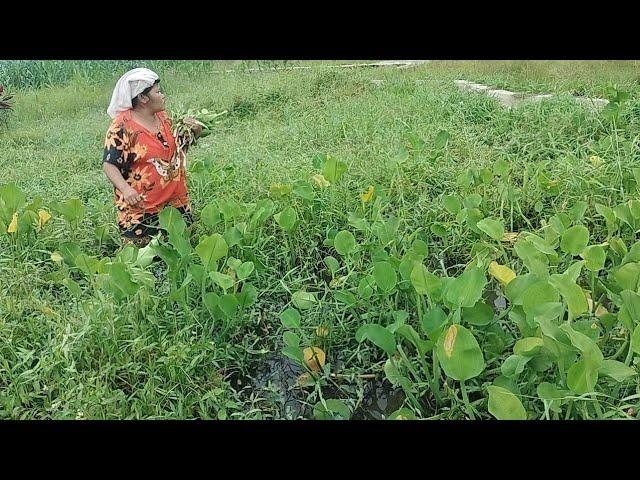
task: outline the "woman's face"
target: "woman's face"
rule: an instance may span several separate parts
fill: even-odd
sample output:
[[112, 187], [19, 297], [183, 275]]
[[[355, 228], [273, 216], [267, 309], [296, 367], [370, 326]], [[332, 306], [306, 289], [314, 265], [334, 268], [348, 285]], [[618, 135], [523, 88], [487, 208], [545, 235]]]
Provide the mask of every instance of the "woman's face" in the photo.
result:
[[149, 100], [146, 105], [155, 113], [156, 112], [162, 111], [165, 109], [165, 105], [166, 97], [162, 92], [160, 88], [160, 84], [158, 83], [153, 86], [148, 95]]

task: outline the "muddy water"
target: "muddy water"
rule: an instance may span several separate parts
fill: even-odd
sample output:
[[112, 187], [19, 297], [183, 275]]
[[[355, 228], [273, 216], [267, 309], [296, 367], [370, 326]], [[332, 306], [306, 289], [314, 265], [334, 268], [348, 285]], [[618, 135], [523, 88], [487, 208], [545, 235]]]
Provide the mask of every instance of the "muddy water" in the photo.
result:
[[[229, 379], [230, 384], [235, 390], [248, 396], [252, 392], [258, 392], [264, 396], [268, 396], [276, 403], [279, 410], [279, 417], [293, 419], [305, 418], [309, 419], [313, 418], [313, 408], [305, 402], [308, 392], [297, 385], [297, 379], [306, 370], [291, 359], [276, 352], [266, 355], [247, 375], [235, 374], [231, 375]], [[401, 389], [397, 389], [382, 377], [371, 380], [365, 380], [366, 384], [363, 397], [358, 407], [351, 417], [358, 420], [369, 419], [381, 420], [386, 418], [392, 413], [402, 407], [405, 397]], [[323, 397], [328, 398], [341, 398], [333, 386], [323, 387]]]

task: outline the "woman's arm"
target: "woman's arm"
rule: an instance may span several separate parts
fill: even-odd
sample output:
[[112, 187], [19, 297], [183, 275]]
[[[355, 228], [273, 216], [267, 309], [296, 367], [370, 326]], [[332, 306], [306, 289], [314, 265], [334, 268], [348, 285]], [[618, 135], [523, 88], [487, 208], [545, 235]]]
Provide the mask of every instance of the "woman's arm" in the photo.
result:
[[124, 200], [131, 206], [137, 206], [142, 200], [140, 194], [124, 180], [124, 179], [118, 168], [115, 165], [105, 162], [103, 164], [103, 169], [108, 178], [119, 191], [122, 192]]

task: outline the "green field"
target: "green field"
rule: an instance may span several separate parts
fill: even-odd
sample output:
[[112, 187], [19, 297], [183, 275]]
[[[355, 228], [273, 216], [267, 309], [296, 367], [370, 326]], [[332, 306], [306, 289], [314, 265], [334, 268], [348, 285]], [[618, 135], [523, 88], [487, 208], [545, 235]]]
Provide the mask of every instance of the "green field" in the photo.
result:
[[[229, 111], [213, 132], [189, 152], [189, 184], [197, 220], [190, 231], [167, 209], [162, 221], [169, 235], [148, 249], [120, 248], [110, 184], [102, 171], [102, 147], [110, 119], [105, 112], [117, 77], [138, 62], [0, 62], [0, 82], [15, 94], [14, 111], [0, 117], [0, 238], [0, 418], [165, 419], [423, 418], [444, 419], [578, 419], [633, 418], [640, 403], [640, 241], [640, 62], [467, 62], [437, 61], [411, 68], [329, 68], [343, 62], [142, 62], [159, 72], [169, 107]], [[454, 79], [463, 79], [520, 92], [558, 94], [552, 99], [507, 109], [490, 97], [458, 91]], [[572, 95], [609, 98], [609, 106], [596, 111], [579, 104]], [[313, 69], [271, 71], [267, 68], [306, 65]]]

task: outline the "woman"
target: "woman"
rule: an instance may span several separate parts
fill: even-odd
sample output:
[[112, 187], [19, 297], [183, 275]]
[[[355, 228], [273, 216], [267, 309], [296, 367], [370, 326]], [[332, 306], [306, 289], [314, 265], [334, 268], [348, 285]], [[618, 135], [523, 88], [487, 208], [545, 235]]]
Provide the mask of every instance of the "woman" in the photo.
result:
[[[165, 97], [160, 88], [158, 75], [147, 68], [136, 68], [124, 74], [116, 84], [107, 113], [114, 119], [107, 133], [103, 158], [103, 170], [115, 187], [115, 202], [119, 212], [118, 220], [123, 242], [143, 246], [149, 242], [151, 236], [158, 232], [158, 214], [167, 205], [175, 207], [190, 220], [191, 205], [186, 183], [185, 156], [187, 146], [179, 150], [172, 132], [172, 125], [165, 110]], [[196, 138], [202, 133], [202, 127], [191, 118], [184, 121], [191, 127]]]

